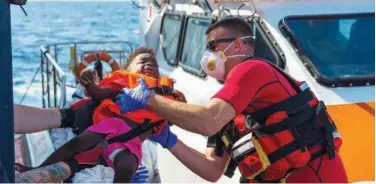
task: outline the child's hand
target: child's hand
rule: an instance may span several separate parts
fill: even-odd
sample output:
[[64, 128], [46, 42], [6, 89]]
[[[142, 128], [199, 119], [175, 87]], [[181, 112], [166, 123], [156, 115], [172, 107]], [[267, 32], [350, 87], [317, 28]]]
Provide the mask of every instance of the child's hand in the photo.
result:
[[173, 95], [177, 101], [178, 101], [182, 102], [187, 103], [187, 101], [184, 94], [181, 92], [177, 90], [175, 90], [171, 93], [173, 93]]
[[88, 84], [96, 82], [97, 78], [97, 71], [93, 69], [87, 68], [88, 69], [83, 70], [80, 75], [80, 83], [84, 85], [88, 85]]

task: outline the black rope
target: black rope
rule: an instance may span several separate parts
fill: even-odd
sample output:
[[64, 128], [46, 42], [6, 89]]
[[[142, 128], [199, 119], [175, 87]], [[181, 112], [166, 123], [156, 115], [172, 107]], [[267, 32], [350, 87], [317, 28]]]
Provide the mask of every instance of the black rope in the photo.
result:
[[144, 9], [145, 7], [139, 5], [134, 1], [136, 0], [132, 0], [133, 7], [135, 7], [139, 9]]
[[26, 17], [27, 16], [29, 15], [27, 13], [21, 4], [20, 6]]
[[307, 164], [315, 173], [320, 182], [320, 183], [324, 183], [323, 182], [318, 172], [319, 172], [322, 165], [324, 155], [320, 157], [320, 162], [318, 167], [316, 171], [313, 167], [312, 167], [310, 163]]
[[30, 89], [30, 88], [34, 81], [41, 68], [42, 65], [40, 65], [34, 75], [25, 93], [24, 94], [24, 95], [21, 100], [20, 103], [21, 104], [22, 104], [24, 100]]

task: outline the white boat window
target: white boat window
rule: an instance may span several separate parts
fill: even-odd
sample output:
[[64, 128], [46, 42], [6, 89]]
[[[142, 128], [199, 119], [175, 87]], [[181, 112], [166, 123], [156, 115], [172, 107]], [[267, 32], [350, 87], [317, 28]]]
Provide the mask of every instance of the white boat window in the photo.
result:
[[161, 38], [160, 42], [161, 46], [161, 50], [163, 54], [164, 59], [170, 64], [172, 65], [176, 65], [177, 63], [177, 57], [180, 39], [179, 38], [181, 30], [183, 19], [184, 21], [184, 15], [182, 14], [166, 13], [164, 16], [161, 31]]
[[313, 75], [322, 83], [330, 86], [357, 85], [374, 84], [375, 69], [375, 22], [374, 13], [365, 13], [361, 14], [348, 14], [344, 15], [291, 17], [286, 18], [282, 21], [282, 25], [294, 42], [299, 51], [308, 59], [301, 58], [307, 65]]
[[180, 62], [185, 70], [191, 72], [200, 76], [204, 76], [205, 75], [201, 68], [200, 61], [203, 54], [205, 50], [206, 44], [206, 39], [205, 32], [211, 23], [211, 19], [204, 17], [200, 17], [191, 16], [187, 17], [186, 26], [184, 37], [184, 41], [182, 43], [182, 49], [181, 58]]

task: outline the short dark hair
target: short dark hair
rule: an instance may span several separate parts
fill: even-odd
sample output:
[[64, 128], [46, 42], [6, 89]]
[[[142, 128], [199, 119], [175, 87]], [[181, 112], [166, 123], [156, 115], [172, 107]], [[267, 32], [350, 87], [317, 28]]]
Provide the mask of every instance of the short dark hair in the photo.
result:
[[207, 29], [205, 33], [206, 35], [210, 33], [213, 30], [217, 28], [221, 27], [232, 30], [236, 36], [253, 36], [253, 34], [252, 29], [250, 25], [244, 18], [238, 17], [227, 17], [223, 18], [210, 25]]
[[155, 56], [155, 54], [154, 49], [147, 47], [138, 47], [138, 48], [128, 55], [126, 63], [124, 66], [125, 69], [129, 66], [134, 59], [135, 58], [139, 55], [142, 54], [147, 53], [151, 54]]

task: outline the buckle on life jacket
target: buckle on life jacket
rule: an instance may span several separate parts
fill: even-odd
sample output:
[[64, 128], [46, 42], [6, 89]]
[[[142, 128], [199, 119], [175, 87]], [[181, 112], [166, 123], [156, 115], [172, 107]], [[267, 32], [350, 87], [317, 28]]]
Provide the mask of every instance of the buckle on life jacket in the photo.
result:
[[245, 125], [246, 130], [251, 130], [259, 128], [260, 126], [255, 119], [253, 119], [251, 115], [246, 115], [245, 118], [244, 127]]

